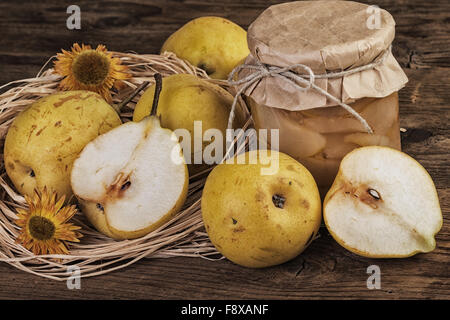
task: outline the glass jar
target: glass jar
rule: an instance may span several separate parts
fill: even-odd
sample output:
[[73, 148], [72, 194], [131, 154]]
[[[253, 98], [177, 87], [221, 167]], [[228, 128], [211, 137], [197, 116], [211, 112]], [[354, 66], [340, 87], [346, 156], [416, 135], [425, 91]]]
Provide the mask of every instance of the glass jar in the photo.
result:
[[[400, 149], [398, 91], [407, 83], [407, 78], [391, 51], [391, 44], [395, 35], [395, 21], [389, 13], [382, 9], [351, 1], [298, 1], [274, 5], [265, 10], [250, 26], [247, 34], [250, 53], [242, 66], [234, 72], [237, 87], [242, 93], [252, 115], [256, 129], [279, 129], [279, 150], [295, 158], [312, 172], [323, 196], [334, 180], [341, 160], [347, 153], [360, 146], [379, 145]], [[350, 113], [348, 107], [357, 113]], [[370, 127], [364, 124], [364, 119]]]

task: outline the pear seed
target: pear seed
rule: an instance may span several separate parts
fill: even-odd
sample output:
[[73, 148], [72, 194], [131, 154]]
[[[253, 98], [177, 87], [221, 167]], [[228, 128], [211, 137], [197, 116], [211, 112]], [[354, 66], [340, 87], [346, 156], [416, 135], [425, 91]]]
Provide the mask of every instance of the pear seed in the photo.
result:
[[127, 189], [128, 189], [131, 184], [131, 183], [132, 182], [128, 181], [121, 186], [121, 191], [123, 191]]
[[381, 199], [381, 197], [377, 191], [373, 189], [368, 189], [368, 192], [374, 199], [379, 200]]

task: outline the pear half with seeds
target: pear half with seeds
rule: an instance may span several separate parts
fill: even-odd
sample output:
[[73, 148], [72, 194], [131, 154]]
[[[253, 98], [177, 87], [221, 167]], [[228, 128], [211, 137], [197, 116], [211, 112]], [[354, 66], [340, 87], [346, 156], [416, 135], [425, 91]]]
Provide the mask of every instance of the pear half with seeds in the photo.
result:
[[[175, 134], [168, 129], [161, 128], [159, 118], [154, 115], [157, 108], [153, 108], [151, 115], [138, 122], [128, 122], [96, 138], [85, 147], [74, 163], [71, 175], [71, 184], [74, 193], [80, 201], [83, 211], [91, 222], [98, 230], [106, 235], [115, 239], [129, 239], [141, 237], [157, 228], [166, 222], [176, 213], [180, 210], [187, 196], [188, 182], [188, 173], [180, 145]], [[157, 81], [161, 87], [161, 78], [157, 76]], [[156, 105], [159, 94], [155, 96]]]
[[435, 234], [440, 230], [443, 220], [436, 189], [428, 172], [415, 160], [405, 153], [391, 148], [378, 146], [370, 146], [356, 149], [345, 156], [342, 161], [336, 178], [324, 201], [324, 221], [329, 231], [336, 241], [349, 250], [357, 254], [368, 257], [384, 258], [395, 257], [408, 257], [420, 252], [431, 252], [435, 247]]

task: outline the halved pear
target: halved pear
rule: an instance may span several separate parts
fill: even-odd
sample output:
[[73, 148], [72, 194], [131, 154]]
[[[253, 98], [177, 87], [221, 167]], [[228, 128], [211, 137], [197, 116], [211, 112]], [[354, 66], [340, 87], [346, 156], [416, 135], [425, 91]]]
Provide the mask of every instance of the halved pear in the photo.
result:
[[324, 221], [330, 233], [338, 243], [347, 249], [362, 256], [382, 258], [395, 257], [408, 257], [420, 252], [431, 252], [436, 246], [434, 236], [441, 228], [443, 220], [436, 189], [428, 172], [415, 160], [403, 152], [391, 148], [378, 146], [369, 146], [356, 149], [345, 156], [340, 165], [338, 173], [332, 186], [324, 199]]
[[279, 150], [297, 159], [301, 159], [314, 156], [323, 150], [326, 146], [327, 140], [322, 134], [303, 125], [304, 119], [301, 113], [279, 109], [258, 105], [251, 99], [248, 100], [250, 106], [252, 117], [254, 120], [256, 129], [274, 129], [279, 130]]
[[359, 133], [354, 133], [346, 135], [344, 138], [344, 142], [346, 143], [350, 143], [355, 144], [361, 146], [369, 146], [373, 145], [380, 146], [390, 146], [392, 143], [389, 138], [389, 137], [382, 135], [373, 134], [367, 133], [363, 133], [357, 132]]
[[176, 213], [180, 210], [186, 199], [188, 187], [188, 171], [177, 136], [169, 129], [161, 128], [159, 118], [153, 115], [157, 107], [153, 107], [151, 115], [138, 122], [128, 122], [98, 137], [86, 145], [74, 163], [71, 175], [71, 184], [74, 193], [78, 198], [83, 211], [92, 224], [101, 232], [110, 237], [117, 239], [129, 239], [141, 237], [157, 228], [166, 222]]

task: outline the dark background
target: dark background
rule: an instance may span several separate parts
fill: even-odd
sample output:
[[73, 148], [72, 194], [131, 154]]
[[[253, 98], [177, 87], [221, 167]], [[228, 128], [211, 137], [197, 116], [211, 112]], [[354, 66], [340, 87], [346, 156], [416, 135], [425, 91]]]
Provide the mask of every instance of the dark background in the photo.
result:
[[[68, 290], [65, 282], [55, 282], [24, 273], [4, 263], [0, 264], [0, 298], [72, 298], [93, 299], [97, 298], [182, 299], [240, 299], [373, 298], [394, 299], [421, 298], [450, 299], [449, 265], [450, 243], [449, 199], [450, 193], [449, 151], [450, 59], [450, 1], [402, 0], [380, 0], [376, 2], [363, 1], [388, 10], [395, 18], [397, 25], [393, 51], [409, 78], [409, 83], [400, 92], [400, 125], [408, 130], [402, 134], [402, 149], [417, 159], [430, 173], [437, 187], [445, 222], [437, 238], [437, 249], [431, 253], [422, 254], [406, 259], [368, 259], [357, 256], [340, 247], [322, 227], [320, 237], [299, 257], [281, 266], [255, 270], [243, 268], [224, 260], [214, 262], [198, 258], [180, 258], [143, 260], [123, 270], [94, 278], [82, 279], [81, 290]], [[69, 49], [74, 42], [96, 45], [100, 43], [115, 51], [134, 51], [138, 53], [157, 53], [166, 38], [185, 23], [194, 18], [207, 15], [223, 16], [246, 28], [269, 5], [280, 1], [248, 0], [244, 1], [232, 0], [210, 1], [205, 0], [173, 1], [66, 1], [52, 0], [30, 1], [8, 1], [0, 0], [0, 85], [15, 80], [35, 76], [45, 62], [62, 48]], [[66, 25], [66, 9], [71, 3], [81, 7], [81, 30], [67, 30]], [[373, 263], [381, 267], [381, 290], [368, 290], [366, 268]]]

